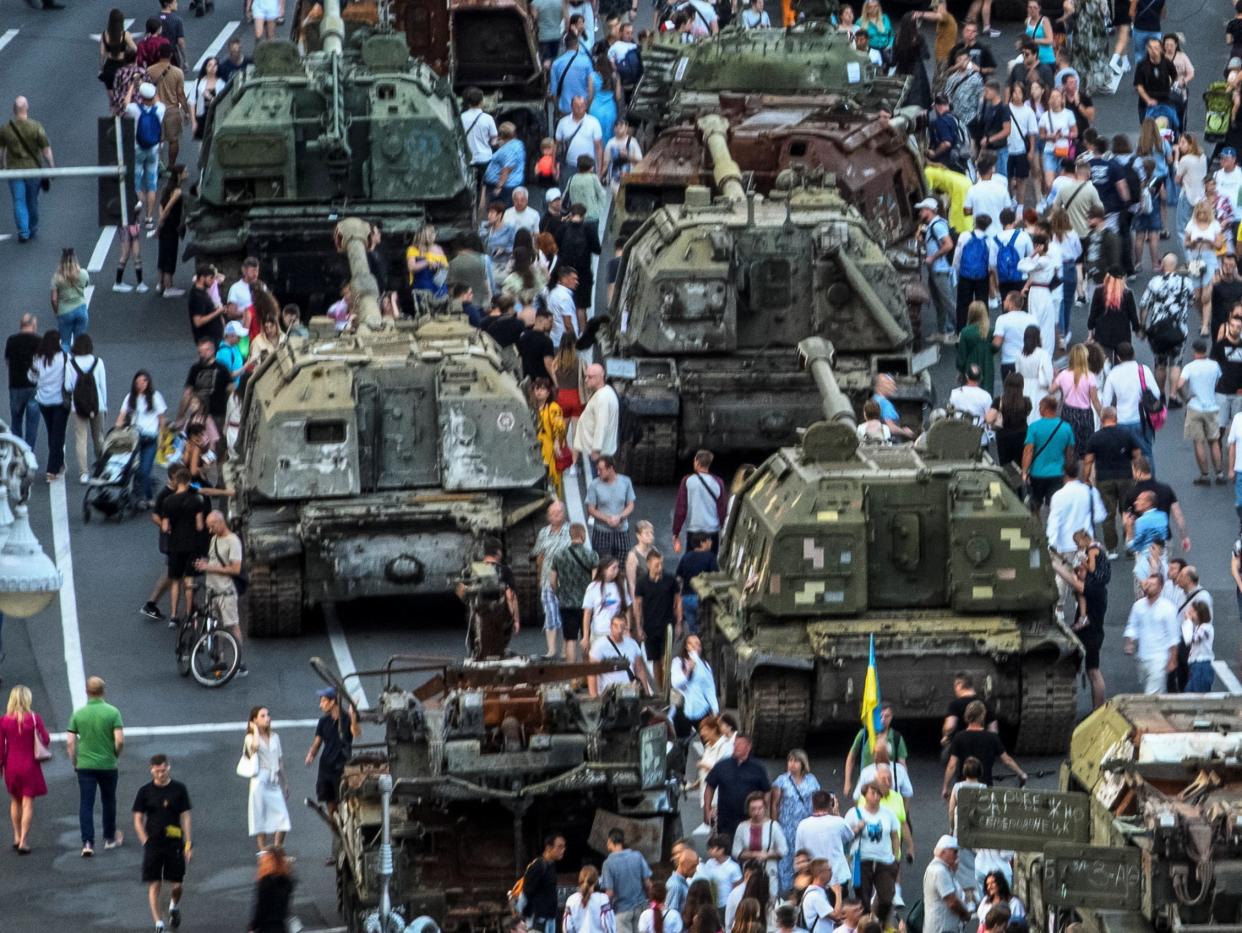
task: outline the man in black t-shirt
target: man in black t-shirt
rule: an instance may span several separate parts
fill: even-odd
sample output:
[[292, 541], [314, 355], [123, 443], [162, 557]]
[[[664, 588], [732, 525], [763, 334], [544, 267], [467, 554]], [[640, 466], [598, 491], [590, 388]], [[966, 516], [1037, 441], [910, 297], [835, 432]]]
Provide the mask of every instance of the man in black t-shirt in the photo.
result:
[[216, 359], [216, 346], [210, 339], [204, 338], [197, 345], [198, 359], [190, 368], [185, 381], [185, 390], [198, 396], [217, 425], [220, 435], [223, 436], [223, 420], [226, 411], [229, 387], [233, 377], [227, 367]]
[[161, 24], [161, 35], [169, 41], [173, 49], [172, 63], [183, 71], [187, 69], [186, 50], [186, 44], [183, 21], [176, 13], [178, 6], [178, 0], [160, 0], [161, 11], [159, 17]]
[[970, 703], [977, 700], [984, 704], [988, 729], [993, 732], [997, 732], [998, 726], [993, 709], [975, 691], [972, 674], [961, 670], [954, 675], [953, 685], [954, 698], [949, 702], [942, 728], [941, 746], [947, 747], [954, 736], [965, 727], [965, 710]]
[[683, 625], [686, 634], [698, 634], [698, 596], [692, 586], [693, 579], [702, 573], [717, 572], [719, 568], [716, 554], [712, 549], [712, 535], [702, 532], [692, 532], [687, 537], [687, 551], [680, 559], [675, 573], [680, 583]]
[[214, 266], [204, 265], [196, 268], [193, 284], [187, 300], [192, 336], [196, 344], [205, 338], [212, 341], [213, 349], [223, 341], [225, 308], [214, 300], [209, 289], [218, 276]]
[[557, 863], [565, 856], [566, 842], [564, 836], [554, 835], [546, 838], [542, 855], [530, 863], [523, 874], [522, 894], [526, 903], [522, 915], [527, 921], [527, 929], [533, 933], [555, 933], [556, 921], [559, 914]]
[[[170, 473], [170, 480], [176, 484], [176, 491], [162, 502], [161, 530], [168, 536], [167, 573], [170, 583], [170, 624], [176, 624], [183, 586], [194, 572], [193, 563], [202, 553], [203, 532], [205, 527], [202, 496], [190, 487], [190, 473], [183, 465], [177, 465]], [[187, 617], [191, 608], [191, 594], [186, 587], [184, 605]]]
[[1211, 358], [1219, 364], [1222, 372], [1216, 387], [1219, 423], [1222, 437], [1229, 428], [1235, 415], [1242, 412], [1242, 309], [1234, 310], [1230, 309], [1223, 336], [1212, 345]]
[[[158, 545], [160, 554], [167, 558], [168, 550], [168, 534], [163, 531], [164, 506], [168, 498], [177, 492], [176, 478], [179, 471], [185, 471], [188, 479], [188, 470], [179, 464], [170, 467], [166, 484], [156, 495], [150, 515], [152, 521], [159, 530], [158, 537]], [[154, 585], [148, 600], [139, 611], [148, 618], [159, 621], [165, 618], [158, 606], [158, 601], [169, 588], [171, 582], [166, 568]]]
[[978, 25], [973, 22], [968, 22], [962, 27], [961, 41], [954, 45], [948, 54], [947, 61], [951, 63], [956, 61], [959, 54], [965, 52], [986, 81], [995, 72], [997, 65], [995, 58], [987, 45], [978, 42]]
[[998, 735], [983, 728], [988, 712], [982, 700], [973, 700], [966, 706], [965, 715], [966, 728], [954, 735], [949, 746], [949, 757], [942, 788], [942, 796], [948, 800], [952, 785], [962, 780], [961, 767], [967, 758], [975, 757], [979, 760], [982, 768], [981, 781], [988, 786], [993, 784], [993, 765], [998, 759], [1016, 774], [1021, 784], [1025, 784], [1028, 776], [1008, 753]]
[[321, 714], [312, 742], [305, 758], [305, 764], [308, 768], [318, 754], [320, 757], [316, 785], [316, 799], [325, 804], [330, 814], [335, 814], [338, 802], [338, 788], [345, 767], [352, 753], [352, 741], [361, 734], [360, 726], [349, 713], [341, 708], [336, 689], [331, 686], [317, 690]]
[[141, 879], [147, 884], [149, 907], [157, 933], [163, 932], [164, 926], [160, 903], [162, 882], [170, 882], [171, 888], [168, 909], [170, 924], [174, 930], [181, 925], [180, 903], [186, 866], [192, 855], [191, 832], [191, 802], [185, 785], [171, 779], [171, 767], [166, 755], [158, 754], [149, 758], [152, 781], [139, 788], [132, 807], [136, 835], [143, 848]]
[[26, 313], [21, 316], [18, 332], [8, 337], [5, 347], [5, 360], [8, 367], [10, 407], [10, 432], [24, 439], [34, 450], [41, 411], [35, 400], [35, 386], [28, 375], [40, 343], [37, 318], [34, 314]]
[[487, 315], [483, 320], [480, 329], [489, 335], [502, 348], [516, 345], [525, 330], [525, 326], [513, 309], [513, 301], [512, 296], [495, 296]]
[[552, 331], [553, 320], [552, 311], [545, 307], [539, 307], [535, 313], [535, 319], [531, 327], [525, 329], [518, 338], [518, 351], [521, 358], [524, 377], [532, 380], [540, 378], [550, 379], [550, 371], [553, 367], [555, 349], [548, 334]]
[[1116, 409], [1109, 405], [1100, 412], [1101, 426], [1088, 440], [1083, 460], [1084, 480], [1098, 491], [1107, 513], [1103, 523], [1104, 542], [1110, 559], [1117, 559], [1118, 536], [1116, 522], [1123, 510], [1122, 505], [1128, 500], [1132, 481], [1131, 463], [1141, 452], [1129, 427], [1118, 427]]
[[646, 555], [646, 573], [637, 578], [634, 595], [636, 615], [640, 622], [639, 630], [634, 634], [639, 641], [645, 643], [648, 658], [655, 668], [657, 685], [663, 688], [663, 665], [668, 629], [672, 625], [674, 641], [681, 636], [682, 614], [678, 579], [675, 575], [665, 573], [662, 554], [654, 546]]
[[1157, 509], [1169, 516], [1170, 529], [1175, 529], [1180, 533], [1182, 551], [1189, 551], [1191, 546], [1183, 510], [1172, 487], [1154, 479], [1149, 461], [1140, 454], [1131, 463], [1133, 481], [1125, 503], [1126, 513], [1134, 512], [1137, 499], [1144, 492], [1151, 491], [1155, 496]]
[[1148, 108], [1169, 102], [1170, 91], [1177, 80], [1177, 72], [1172, 62], [1165, 58], [1160, 38], [1154, 37], [1148, 39], [1145, 46], [1146, 56], [1135, 68], [1134, 86], [1138, 95], [1137, 110], [1140, 124], [1145, 118]]

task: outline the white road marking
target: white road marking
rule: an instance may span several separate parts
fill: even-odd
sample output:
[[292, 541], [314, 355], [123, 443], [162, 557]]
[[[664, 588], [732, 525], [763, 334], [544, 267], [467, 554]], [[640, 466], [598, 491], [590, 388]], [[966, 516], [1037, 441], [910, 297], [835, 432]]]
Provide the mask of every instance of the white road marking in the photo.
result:
[[356, 673], [357, 669], [335, 609], [328, 603], [324, 608], [326, 627], [332, 649], [342, 681], [348, 686], [351, 678], [355, 680], [356, 686], [350, 690], [350, 694], [359, 709], [366, 710], [370, 708], [366, 694], [361, 682]]
[[6, 30], [0, 37], [0, 51], [6, 46], [18, 35], [19, 31], [17, 28]]
[[0, 241], [8, 240], [12, 238], [13, 234], [0, 234]]
[[101, 230], [100, 235], [89, 260], [86, 270], [91, 273], [96, 273], [102, 270], [106, 262], [114, 239], [118, 229], [116, 225], [106, 225]]
[[217, 56], [233, 33], [241, 26], [241, 21], [228, 21], [213, 41], [204, 51], [194, 66], [193, 72], [196, 76], [200, 71], [205, 61], [210, 57]]
[[95, 285], [88, 285], [84, 291], [84, 299], [85, 305], [89, 310], [89, 308], [95, 289]]
[[[124, 21], [124, 29], [128, 30], [135, 21], [134, 18], [126, 18]], [[98, 42], [101, 40], [101, 34], [97, 33], [93, 33], [89, 35], [93, 41]]]
[[1242, 695], [1242, 684], [1224, 660], [1217, 660], [1213, 662], [1213, 668], [1216, 673], [1225, 686], [1226, 690], [1232, 695]]
[[79, 627], [67, 505], [66, 483], [63, 478], [49, 484], [53, 536], [56, 564], [62, 575], [62, 584], [59, 595], [60, 610], [66, 670], [73, 709], [78, 709], [86, 704], [86, 678]]
[[564, 475], [563, 480], [567, 512], [570, 522], [586, 525], [586, 517], [579, 485], [579, 476], [584, 468], [580, 462], [577, 466], [574, 475]]
[[[243, 721], [219, 723], [201, 723], [177, 725], [125, 727], [124, 732], [127, 738], [155, 737], [170, 735], [210, 734], [232, 732], [243, 733], [248, 725]], [[302, 719], [300, 720], [273, 720], [272, 725], [276, 730], [289, 729], [316, 728], [319, 719]], [[55, 742], [64, 742], [66, 733], [51, 733], [51, 739]]]

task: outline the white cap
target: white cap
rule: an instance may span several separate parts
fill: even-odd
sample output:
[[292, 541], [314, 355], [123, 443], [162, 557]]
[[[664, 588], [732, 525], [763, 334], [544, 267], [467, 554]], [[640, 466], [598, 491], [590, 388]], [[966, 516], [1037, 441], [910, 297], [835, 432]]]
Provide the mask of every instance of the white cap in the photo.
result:
[[922, 200], [915, 205], [916, 210], [928, 209], [938, 211], [941, 205], [935, 197], [929, 197]]
[[142, 82], [139, 87], [139, 95], [143, 98], [149, 100], [155, 98], [156, 94], [156, 88], [151, 82]]
[[227, 324], [224, 331], [226, 336], [231, 336], [244, 337], [248, 333], [246, 328], [240, 321], [232, 321]]
[[945, 834], [939, 838], [934, 848], [933, 852], [939, 852], [947, 849], [958, 850], [959, 846], [957, 838], [953, 835]]
[[547, 190], [544, 196], [544, 201], [546, 205], [553, 201], [562, 197], [562, 193], [559, 189], [554, 187]]

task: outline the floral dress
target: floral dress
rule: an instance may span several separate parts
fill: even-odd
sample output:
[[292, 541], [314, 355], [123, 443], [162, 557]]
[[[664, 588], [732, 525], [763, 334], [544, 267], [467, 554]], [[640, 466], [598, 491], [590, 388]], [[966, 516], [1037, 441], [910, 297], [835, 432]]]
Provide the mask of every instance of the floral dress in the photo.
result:
[[793, 843], [799, 823], [812, 814], [811, 800], [812, 794], [822, 788], [813, 774], [806, 774], [799, 785], [788, 773], [784, 772], [773, 782], [773, 786], [781, 791], [780, 811], [776, 818], [786, 838], [790, 843], [785, 854], [778, 863], [779, 892], [784, 892], [793, 889], [793, 862], [794, 848]]
[[567, 435], [566, 423], [560, 407], [556, 402], [550, 401], [538, 411], [537, 439], [540, 445], [541, 455], [558, 498], [563, 498], [562, 474], [555, 461], [556, 448], [558, 443], [562, 446], [566, 443]]

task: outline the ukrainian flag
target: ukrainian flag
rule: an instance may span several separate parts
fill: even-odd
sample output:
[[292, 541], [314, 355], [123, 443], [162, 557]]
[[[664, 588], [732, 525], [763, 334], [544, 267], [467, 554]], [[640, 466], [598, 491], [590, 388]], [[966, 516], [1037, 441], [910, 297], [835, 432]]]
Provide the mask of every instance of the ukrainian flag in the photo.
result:
[[880, 705], [880, 692], [876, 662], [874, 634], [870, 634], [869, 657], [862, 697], [861, 719], [867, 734], [869, 748], [873, 750], [877, 734], [881, 728]]

